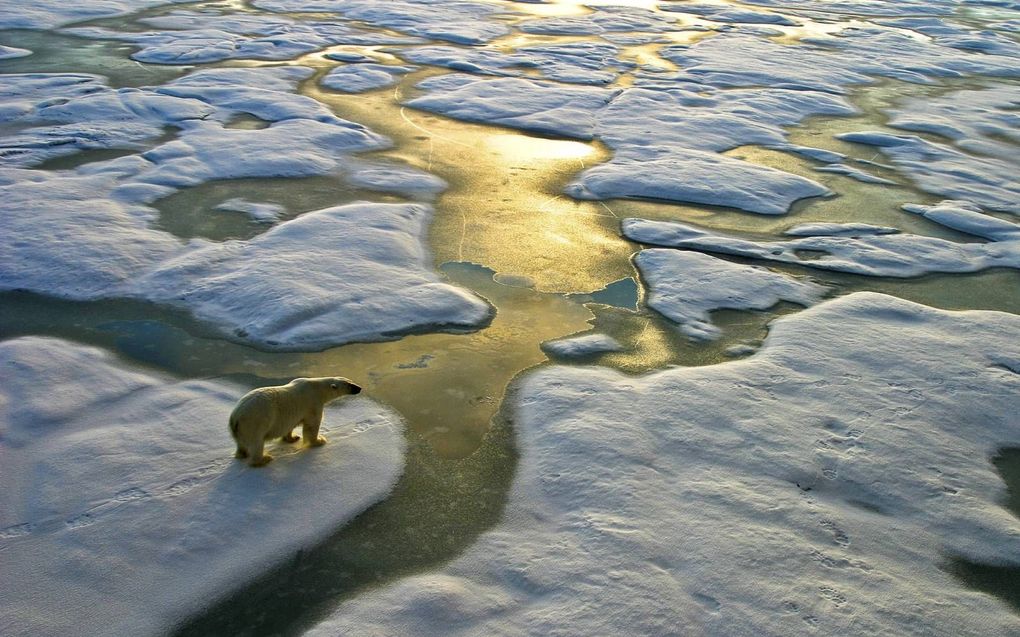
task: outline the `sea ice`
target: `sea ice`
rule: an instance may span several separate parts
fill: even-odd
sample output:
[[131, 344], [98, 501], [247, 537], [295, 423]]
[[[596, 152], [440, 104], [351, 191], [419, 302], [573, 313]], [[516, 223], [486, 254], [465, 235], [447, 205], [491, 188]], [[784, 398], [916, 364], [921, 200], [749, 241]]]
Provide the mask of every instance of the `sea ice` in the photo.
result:
[[245, 389], [224, 382], [183, 380], [128, 366], [99, 350], [56, 339], [28, 337], [0, 342], [0, 455], [3, 459], [0, 481], [0, 594], [4, 605], [3, 633], [11, 637], [41, 637], [63, 635], [163, 635], [171, 626], [280, 562], [292, 558], [386, 495], [403, 470], [403, 425], [398, 415], [363, 397], [347, 399], [327, 409], [323, 427], [330, 443], [314, 450], [280, 443], [269, 447], [276, 460], [266, 468], [254, 470], [231, 457], [235, 449], [227, 427], [228, 414]]
[[7, 59], [23, 57], [33, 54], [31, 53], [33, 52], [27, 49], [0, 45], [0, 59]]
[[1020, 633], [1020, 620], [1005, 603], [956, 581], [944, 564], [953, 555], [996, 565], [1020, 566], [1020, 522], [1001, 505], [1006, 489], [988, 459], [1001, 447], [1020, 445], [1020, 316], [993, 312], [947, 312], [872, 293], [857, 293], [775, 321], [761, 351], [746, 359], [705, 367], [677, 367], [638, 378], [596, 367], [546, 367], [526, 377], [510, 395], [521, 454], [503, 521], [447, 566], [372, 590], [346, 602], [308, 635], [654, 635], [921, 635], [974, 637]]
[[595, 12], [589, 15], [546, 18], [541, 18], [520, 23], [518, 27], [522, 32], [539, 35], [597, 35], [615, 33], [630, 33], [634, 32], [639, 34], [662, 33], [680, 30], [684, 28], [674, 18], [663, 13], [634, 7], [605, 5], [594, 7]]
[[931, 84], [934, 78], [980, 76], [1019, 77], [1020, 68], [1012, 56], [966, 53], [888, 28], [870, 27], [865, 28], [847, 28], [832, 35], [803, 38], [800, 44], [791, 46], [741, 33], [725, 33], [688, 45], [676, 45], [662, 48], [658, 54], [683, 68], [673, 80], [707, 84], [718, 87], [764, 86], [778, 88], [810, 89], [843, 94], [849, 85], [873, 82], [875, 77], [886, 77], [914, 83]]
[[257, 8], [280, 12], [304, 12], [337, 13], [347, 19], [395, 30], [410, 35], [468, 45], [483, 44], [509, 33], [509, 27], [500, 21], [486, 19], [509, 12], [506, 8], [494, 3], [457, 0], [389, 0], [382, 4], [374, 0], [256, 0], [252, 3]]
[[19, 0], [0, 0], [0, 29], [49, 29], [76, 22], [129, 14], [149, 7], [180, 2], [189, 2], [192, 0], [90, 0], [86, 2], [67, 2], [63, 0], [34, 0], [30, 3]]
[[575, 336], [542, 343], [541, 348], [545, 353], [561, 358], [581, 358], [607, 352], [621, 351], [625, 348], [616, 339], [604, 334], [592, 333]]
[[[6, 232], [0, 234], [0, 287], [81, 300], [127, 297], [172, 304], [219, 323], [216, 327], [233, 338], [276, 349], [321, 348], [358, 340], [377, 340], [434, 328], [470, 329], [490, 320], [490, 307], [477, 297], [443, 283], [430, 268], [422, 241], [431, 210], [428, 206], [365, 204], [309, 213], [248, 242], [216, 244], [197, 239], [187, 243], [152, 226], [156, 211], [146, 206], [183, 188], [218, 179], [342, 174], [354, 186], [430, 200], [446, 186], [442, 180], [406, 165], [350, 157], [351, 152], [384, 148], [391, 142], [360, 125], [338, 118], [319, 102], [290, 92], [311, 70], [299, 67], [207, 69], [154, 89], [112, 89], [90, 75], [13, 75], [0, 78], [0, 94], [12, 96], [1, 116], [11, 122], [31, 125], [0, 142], [0, 151], [11, 164], [34, 165], [49, 157], [94, 147], [135, 148], [153, 146], [139, 154], [88, 163], [74, 170], [58, 172], [0, 168], [0, 214]], [[240, 113], [268, 121], [268, 127], [252, 130], [224, 126]], [[156, 143], [169, 125], [178, 130], [175, 138]], [[235, 255], [249, 260], [224, 262]]]
[[861, 169], [840, 163], [835, 163], [816, 167], [813, 169], [819, 172], [825, 172], [843, 175], [864, 183], [887, 185], [898, 185], [893, 181], [879, 177]]
[[666, 199], [701, 204], [726, 206], [760, 214], [778, 215], [785, 214], [792, 203], [800, 199], [831, 194], [828, 189], [806, 178], [709, 152], [676, 149], [662, 157], [655, 157], [658, 148], [653, 147], [632, 158], [622, 151], [609, 162], [591, 168], [564, 189], [567, 194], [577, 199], [604, 199], [621, 197]]
[[524, 130], [561, 135], [581, 139], [591, 139], [594, 134], [596, 112], [612, 98], [614, 91], [595, 88], [567, 86], [518, 78], [503, 78], [484, 80], [465, 74], [452, 74], [424, 80], [417, 86], [430, 92], [405, 103], [412, 107], [436, 112], [462, 120], [504, 125]]
[[273, 223], [286, 213], [286, 209], [281, 205], [264, 202], [255, 202], [247, 200], [243, 198], [231, 198], [215, 206], [216, 210], [222, 210], [242, 213], [246, 215], [253, 221], [260, 223]]
[[451, 46], [432, 46], [412, 48], [398, 52], [401, 57], [412, 62], [444, 67], [457, 71], [486, 75], [528, 77], [528, 72], [539, 72], [546, 79], [570, 83], [600, 85], [609, 84], [618, 77], [617, 69], [633, 67], [632, 63], [620, 61], [617, 57], [619, 49], [611, 44], [591, 42], [569, 42], [541, 46], [519, 47], [512, 53], [486, 49], [467, 49]]
[[721, 330], [711, 322], [710, 312], [721, 309], [766, 310], [783, 300], [808, 306], [819, 302], [828, 290], [825, 286], [772, 271], [767, 268], [734, 263], [702, 253], [665, 249], [645, 249], [636, 254], [634, 261], [649, 289], [648, 306], [679, 324], [681, 331], [693, 340], [712, 340], [720, 336]]
[[399, 81], [401, 75], [413, 71], [416, 67], [388, 65], [369, 63], [346, 65], [333, 69], [319, 81], [322, 86], [329, 89], [351, 93], [358, 93], [377, 89], [389, 86]]
[[709, 4], [685, 3], [683, 4], [667, 4], [661, 5], [661, 10], [694, 14], [714, 22], [748, 24], [773, 24], [787, 26], [799, 26], [800, 22], [779, 14], [740, 8], [727, 4]]
[[897, 135], [881, 132], [863, 131], [836, 135], [840, 140], [875, 146], [897, 166], [906, 172], [923, 190], [942, 196], [970, 200], [988, 209], [1020, 215], [1020, 185], [1017, 181], [1016, 161], [987, 155], [976, 155], [942, 144], [929, 141], [915, 135]]
[[247, 242], [195, 243], [177, 257], [160, 263], [131, 283], [129, 295], [184, 308], [215, 326], [232, 326], [233, 336], [268, 348], [315, 350], [345, 342], [379, 340], [403, 334], [440, 329], [473, 329], [491, 319], [491, 307], [473, 294], [445, 283], [428, 268], [428, 254], [422, 243], [433, 210], [425, 204], [375, 204], [362, 202], [311, 212], [277, 226]]
[[966, 243], [915, 234], [895, 234], [861, 233], [856, 225], [847, 226], [846, 232], [839, 232], [835, 224], [825, 224], [817, 234], [779, 242], [760, 242], [708, 231], [680, 223], [625, 219], [622, 224], [623, 235], [640, 243], [717, 253], [864, 275], [907, 278], [933, 273], [957, 273], [974, 272], [994, 267], [1020, 268], [1020, 235], [1016, 231], [1017, 225], [985, 215], [971, 203], [949, 201], [935, 207], [911, 205], [905, 208], [952, 229], [992, 239], [987, 243]]

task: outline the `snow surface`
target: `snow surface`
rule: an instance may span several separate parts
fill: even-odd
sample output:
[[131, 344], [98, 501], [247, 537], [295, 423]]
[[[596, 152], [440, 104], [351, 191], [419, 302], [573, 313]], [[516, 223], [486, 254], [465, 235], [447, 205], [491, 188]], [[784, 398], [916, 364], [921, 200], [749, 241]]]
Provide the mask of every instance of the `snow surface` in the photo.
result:
[[418, 40], [365, 31], [337, 21], [300, 21], [278, 15], [249, 13], [224, 14], [190, 11], [179, 11], [168, 14], [144, 19], [140, 22], [165, 30], [153, 31], [121, 31], [100, 27], [86, 27], [68, 28], [63, 31], [82, 37], [126, 41], [139, 48], [131, 57], [136, 60], [156, 64], [186, 64], [207, 63], [233, 59], [288, 60], [334, 45], [345, 44], [397, 44], [417, 42]]
[[234, 335], [270, 348], [316, 350], [342, 342], [381, 340], [408, 333], [441, 329], [471, 329], [487, 323], [493, 313], [489, 305], [474, 294], [442, 282], [429, 268], [428, 255], [423, 244], [433, 209], [425, 204], [377, 204], [363, 202], [306, 213], [246, 242], [193, 243], [194, 248], [162, 263], [133, 281], [127, 295], [185, 308], [199, 318], [216, 325], [234, 325]]
[[352, 598], [307, 635], [740, 635], [921, 635], [955, 637], [1017, 634], [1020, 620], [1002, 601], [966, 588], [943, 568], [945, 558], [953, 555], [1001, 565], [1020, 566], [1020, 521], [1000, 505], [1006, 489], [987, 458], [1003, 446], [1020, 444], [1020, 317], [996, 312], [944, 312], [879, 294], [857, 293], [775, 321], [762, 350], [750, 358], [714, 366], [674, 368], [638, 378], [595, 367], [546, 367], [526, 377], [512, 397], [521, 456], [503, 521], [450, 565]]
[[771, 308], [782, 300], [808, 306], [820, 301], [827, 291], [826, 287], [760, 267], [734, 263], [705, 254], [665, 249], [647, 249], [639, 252], [633, 259], [649, 289], [647, 305], [680, 325], [681, 331], [693, 340], [713, 340], [721, 335], [720, 329], [711, 323], [710, 312], [718, 309], [763, 310]]
[[660, 49], [660, 55], [684, 69], [674, 76], [674, 80], [707, 84], [718, 87], [768, 86], [819, 90], [834, 93], [844, 93], [849, 85], [873, 82], [873, 77], [886, 77], [914, 83], [929, 84], [940, 77], [989, 76], [1020, 77], [1020, 68], [1011, 56], [961, 52], [891, 28], [876, 27], [848, 28], [831, 35], [803, 38], [800, 45], [791, 46], [737, 32], [721, 34], [690, 45], [676, 45]]
[[619, 48], [609, 43], [584, 41], [519, 47], [512, 53], [489, 49], [469, 49], [451, 46], [431, 46], [410, 48], [398, 54], [403, 58], [412, 62], [443, 67], [457, 71], [486, 75], [527, 77], [536, 72], [547, 79], [569, 83], [599, 85], [609, 84], [618, 78], [618, 70], [632, 68], [635, 63], [618, 59]]
[[605, 334], [592, 333], [545, 342], [540, 346], [545, 353], [561, 358], [580, 358], [607, 352], [621, 351], [625, 348], [615, 339]]
[[365, 398], [347, 399], [328, 409], [323, 426], [330, 443], [314, 450], [280, 443], [271, 449], [277, 460], [257, 471], [232, 458], [234, 447], [227, 428], [228, 414], [244, 389], [220, 381], [186, 381], [124, 365], [102, 351], [57, 339], [29, 337], [0, 342], [0, 572], [0, 595], [5, 609], [0, 631], [9, 637], [63, 635], [157, 635], [238, 585], [313, 544], [387, 494], [402, 472], [405, 444], [400, 417]]
[[590, 15], [544, 18], [522, 22], [517, 26], [522, 32], [538, 35], [599, 35], [617, 33], [636, 33], [640, 34], [661, 33], [683, 30], [683, 26], [677, 23], [676, 18], [660, 12], [634, 7], [607, 5], [592, 8], [596, 11]]
[[319, 81], [322, 86], [329, 89], [351, 93], [359, 93], [389, 86], [399, 81], [400, 75], [414, 70], [416, 67], [365, 63], [343, 66], [333, 69]]
[[149, 7], [180, 2], [189, 2], [193, 0], [88, 0], [88, 2], [67, 2], [63, 0], [33, 0], [29, 3], [22, 0], [0, 0], [0, 29], [49, 29], [75, 22], [130, 14]]
[[915, 234], [886, 234], [860, 233], [856, 223], [840, 231], [837, 224], [825, 224], [817, 234], [780, 242], [756, 241], [704, 230], [681, 223], [626, 219], [622, 223], [623, 235], [640, 243], [717, 253], [864, 275], [907, 278], [933, 273], [957, 273], [974, 272], [994, 267], [1020, 268], [1020, 226], [985, 215], [972, 203], [948, 201], [935, 207], [909, 205], [906, 211], [921, 214], [933, 222], [963, 232], [991, 239], [988, 243], [965, 243]]
[[[152, 226], [156, 211], [145, 205], [180, 189], [219, 179], [343, 174], [352, 185], [430, 199], [446, 185], [440, 179], [408, 166], [349, 157], [352, 152], [385, 148], [390, 141], [360, 125], [339, 118], [316, 100], [289, 92], [312, 71], [302, 67], [208, 69], [153, 89], [111, 89], [95, 76], [74, 74], [0, 76], [0, 94], [12, 96], [2, 116], [10, 122], [32, 125], [6, 139], [0, 149], [11, 164], [33, 165], [47, 158], [87, 148], [135, 148], [156, 144], [146, 152], [57, 172], [0, 167], [0, 213], [6, 232], [0, 234], [0, 290], [22, 289], [71, 299], [138, 298], [182, 307], [236, 339], [278, 349], [317, 349], [358, 340], [379, 340], [433, 328], [467, 329], [487, 324], [491, 310], [483, 300], [444, 283], [432, 269], [423, 243], [432, 208], [421, 205], [354, 205], [308, 213], [247, 242], [213, 243], [197, 239], [187, 243]], [[223, 125], [243, 113], [271, 122], [268, 127], [254, 130], [228, 128]], [[175, 138], [155, 144], [168, 126], [178, 129]]]
[[410, 35], [468, 45], [483, 44], [511, 32], [508, 26], [496, 20], [486, 20], [508, 11], [497, 3], [439, 0], [388, 0], [384, 4], [373, 0], [255, 0], [252, 4], [257, 8], [280, 12], [313, 12], [336, 13], [347, 19], [395, 30]]
[[752, 10], [743, 8], [738, 8], [728, 4], [688, 3], [682, 4], [665, 4], [660, 6], [661, 10], [694, 14], [715, 22], [749, 24], [771, 24], [787, 26], [798, 26], [802, 23], [779, 14]]

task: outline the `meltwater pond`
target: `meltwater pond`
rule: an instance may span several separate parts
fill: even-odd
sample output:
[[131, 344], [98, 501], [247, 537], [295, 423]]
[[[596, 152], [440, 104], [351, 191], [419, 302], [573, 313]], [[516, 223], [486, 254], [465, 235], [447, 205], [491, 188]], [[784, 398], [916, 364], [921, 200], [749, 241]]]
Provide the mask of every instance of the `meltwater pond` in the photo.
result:
[[[1009, 13], [967, 11], [957, 16], [976, 39], [937, 43], [958, 26], [912, 21], [908, 9], [850, 16], [833, 2], [797, 10], [803, 2], [701, 6], [653, 2], [424, 4], [410, 1], [391, 13], [361, 2], [257, 1], [175, 3], [52, 30], [1, 30], [0, 45], [28, 49], [32, 55], [0, 60], [0, 74], [96, 73], [113, 89], [151, 91], [202, 69], [307, 68], [295, 88], [307, 101], [204, 116], [235, 133], [267, 131], [281, 123], [310, 120], [311, 103], [391, 141], [340, 157], [330, 170], [298, 176], [273, 174], [181, 180], [132, 206], [147, 231], [186, 250], [211, 244], [243, 245], [316, 210], [362, 201], [433, 206], [426, 236], [428, 265], [445, 282], [485, 300], [494, 310], [490, 322], [438, 332], [428, 326], [316, 351], [266, 351], [171, 304], [119, 297], [71, 300], [58, 292], [9, 288], [0, 293], [0, 339], [45, 335], [102, 348], [126, 366], [181, 379], [224, 381], [239, 389], [285, 382], [297, 376], [345, 375], [364, 387], [366, 395], [405, 419], [408, 448], [401, 476], [389, 495], [311, 547], [280, 555], [274, 567], [178, 621], [179, 635], [298, 635], [332, 614], [413, 575], [438, 573], [503, 523], [519, 462], [520, 387], [540, 369], [562, 365], [612, 369], [643, 382], [652, 372], [745, 359], [759, 351], [773, 320], [805, 309], [782, 300], [762, 311], [747, 297], [682, 296], [635, 266], [635, 254], [653, 248], [622, 236], [625, 218], [678, 223], [705, 233], [755, 242], [784, 242], [795, 225], [844, 234], [846, 243], [868, 239], [870, 230], [836, 230], [834, 224], [857, 224], [964, 245], [983, 239], [899, 208], [906, 203], [933, 206], [946, 196], [920, 188], [926, 178], [909, 158], [883, 155], [884, 147], [836, 138], [863, 131], [916, 136], [932, 154], [998, 162], [1018, 158], [1018, 139], [993, 117], [977, 126], [988, 138], [958, 143], [930, 130], [907, 132], [890, 124], [912, 99], [939, 101], [960, 92], [1017, 85], [998, 58], [1009, 59]], [[1011, 267], [907, 277], [878, 277], [812, 267], [825, 253], [802, 252], [798, 263], [777, 263], [712, 250], [720, 259], [817, 285], [815, 303], [857, 292], [879, 292], [940, 309], [1020, 312], [1020, 272]], [[78, 151], [22, 167], [26, 174], [69, 175], [136, 170], [146, 156], [158, 162], [195, 122], [183, 120], [128, 146], [86, 147], [80, 138], [103, 139], [81, 118], [57, 122], [30, 114], [53, 104], [33, 104], [1, 124], [4, 137], [59, 124], [62, 144], [81, 144]], [[752, 40], [779, 53], [836, 46], [851, 41], [846, 60], [877, 50], [870, 65], [834, 64], [831, 76], [793, 64], [775, 66], [739, 55]], [[1015, 604], [1016, 566], [935, 554], [928, 556], [970, 587]], [[783, 215], [742, 212], [740, 187], [752, 174], [757, 197], [782, 197], [790, 176], [816, 184]], [[358, 70], [359, 64], [393, 68], [378, 89], [347, 93], [322, 80], [335, 68]], [[653, 308], [705, 306], [713, 337], [691, 338]], [[718, 172], [703, 175], [719, 186], [716, 206], [681, 177], [718, 154]], [[920, 74], [896, 73], [882, 38], [899, 38]], [[589, 351], [541, 346], [578, 335], [608, 338], [613, 346]], [[1016, 450], [1004, 449], [993, 460], [1015, 498]], [[209, 423], [210, 444], [231, 451], [225, 423]], [[227, 86], [205, 88], [194, 98], [225, 106]], [[735, 69], [712, 46], [714, 38], [731, 42]], [[914, 46], [938, 47], [938, 64], [926, 65]], [[708, 269], [707, 286], [736, 270]], [[1008, 211], [983, 210], [991, 218], [1016, 221]], [[571, 198], [602, 187], [608, 198]], [[634, 189], [633, 183], [653, 184], [655, 197]], [[561, 390], [583, 410], [585, 396]], [[577, 527], [583, 535], [602, 522], [590, 520]], [[965, 73], [951, 59], [969, 55]], [[643, 105], [629, 114], [619, 104]], [[939, 2], [948, 16], [955, 3]], [[467, 632], [486, 631], [482, 620]]]

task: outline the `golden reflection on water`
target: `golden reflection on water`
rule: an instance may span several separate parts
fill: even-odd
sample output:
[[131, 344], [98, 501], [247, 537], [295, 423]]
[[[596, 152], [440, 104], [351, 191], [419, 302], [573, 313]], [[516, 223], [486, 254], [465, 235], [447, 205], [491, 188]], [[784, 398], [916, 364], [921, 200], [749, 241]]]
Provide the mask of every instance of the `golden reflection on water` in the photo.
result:
[[333, 107], [338, 114], [366, 125], [393, 138], [397, 148], [380, 154], [417, 166], [443, 178], [451, 185], [435, 204], [443, 213], [436, 215], [429, 236], [436, 263], [466, 261], [483, 264], [501, 274], [528, 278], [539, 291], [590, 292], [635, 273], [628, 259], [635, 248], [618, 235], [618, 218], [604, 203], [572, 200], [561, 194], [564, 185], [583, 167], [608, 160], [609, 151], [599, 143], [558, 140], [462, 122], [401, 106], [413, 93], [412, 87], [432, 71], [408, 75], [397, 88], [358, 95], [344, 95], [320, 89], [314, 78], [305, 83], [302, 91]]

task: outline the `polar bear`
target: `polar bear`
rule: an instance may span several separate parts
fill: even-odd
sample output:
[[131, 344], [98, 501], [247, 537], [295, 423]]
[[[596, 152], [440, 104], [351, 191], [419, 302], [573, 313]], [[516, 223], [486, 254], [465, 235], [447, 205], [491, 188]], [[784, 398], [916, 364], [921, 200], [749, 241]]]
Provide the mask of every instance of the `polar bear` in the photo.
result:
[[318, 435], [325, 404], [346, 395], [359, 394], [362, 388], [343, 377], [323, 377], [319, 378], [296, 378], [286, 385], [257, 388], [242, 397], [230, 415], [229, 426], [231, 434], [237, 444], [236, 458], [247, 458], [251, 467], [263, 466], [272, 460], [272, 456], [262, 452], [266, 440], [281, 438], [285, 442], [291, 443], [299, 440], [291, 431], [300, 424], [304, 441], [311, 446], [319, 446], [325, 443], [326, 439]]

